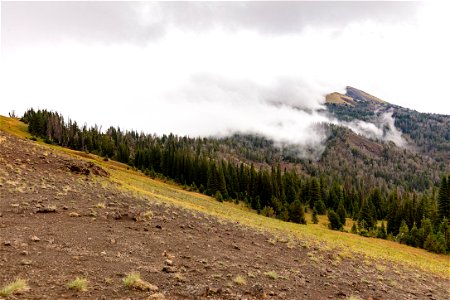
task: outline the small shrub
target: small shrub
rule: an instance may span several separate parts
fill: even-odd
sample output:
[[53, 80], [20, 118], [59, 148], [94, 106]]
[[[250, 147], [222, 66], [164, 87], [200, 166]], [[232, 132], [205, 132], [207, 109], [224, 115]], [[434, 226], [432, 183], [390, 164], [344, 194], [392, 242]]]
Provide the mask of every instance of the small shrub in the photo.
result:
[[29, 288], [26, 281], [22, 279], [18, 279], [10, 283], [1, 289], [0, 290], [0, 296], [3, 297], [7, 297], [11, 295], [20, 294], [29, 290]]
[[96, 208], [103, 209], [106, 207], [105, 203], [97, 203], [95, 206]]
[[271, 218], [275, 217], [275, 213], [273, 208], [269, 206], [264, 206], [264, 207], [261, 212], [261, 215], [268, 217], [272, 217]]
[[235, 283], [239, 285], [245, 285], [246, 283], [246, 281], [244, 277], [240, 275], [239, 275], [235, 277], [233, 281]]
[[279, 276], [278, 275], [275, 271], [270, 271], [266, 272], [263, 274], [270, 278], [275, 280], [276, 278], [277, 280]]
[[157, 291], [158, 289], [157, 287], [141, 279], [139, 273], [130, 273], [124, 278], [123, 279], [123, 283], [126, 287], [130, 289], [134, 289], [144, 291]]
[[81, 292], [87, 291], [87, 279], [79, 277], [76, 278], [76, 279], [68, 283], [68, 288], [72, 290], [79, 291], [83, 291]]

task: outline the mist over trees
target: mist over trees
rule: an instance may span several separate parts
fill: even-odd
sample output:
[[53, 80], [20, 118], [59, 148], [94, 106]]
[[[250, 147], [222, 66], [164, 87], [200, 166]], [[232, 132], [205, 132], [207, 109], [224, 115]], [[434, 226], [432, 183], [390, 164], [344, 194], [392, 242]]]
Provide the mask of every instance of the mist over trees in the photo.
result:
[[[394, 239], [402, 243], [440, 253], [447, 253], [450, 249], [450, 232], [448, 224], [450, 208], [450, 175], [442, 176], [438, 189], [418, 184], [417, 189], [399, 188], [395, 185], [380, 184], [377, 180], [356, 182], [345, 175], [336, 173], [351, 168], [344, 166], [334, 168], [336, 162], [326, 158], [326, 152], [321, 167], [314, 167], [313, 162], [305, 163], [303, 172], [291, 167], [284, 161], [271, 160], [271, 155], [261, 155], [271, 147], [270, 143], [262, 139], [255, 138], [255, 144], [245, 147], [241, 147], [243, 140], [239, 137], [220, 140], [216, 139], [182, 137], [171, 134], [159, 136], [129, 131], [123, 131], [118, 128], [110, 127], [104, 133], [98, 126], [88, 127], [84, 125], [80, 127], [74, 120], [65, 120], [60, 114], [44, 110], [29, 109], [21, 119], [28, 124], [28, 130], [32, 135], [42, 138], [45, 142], [95, 154], [127, 164], [152, 177], [169, 179], [182, 185], [187, 189], [215, 197], [219, 201], [231, 201], [242, 202], [263, 215], [306, 225], [305, 208], [313, 212], [313, 223], [318, 222], [317, 215], [328, 215], [331, 229], [341, 230], [346, 223], [346, 218], [352, 218], [356, 222], [351, 231], [365, 236]], [[248, 152], [248, 149], [265, 149], [260, 151]], [[395, 176], [386, 172], [383, 176]], [[225, 147], [228, 152], [219, 151]], [[298, 158], [292, 158], [291, 165]], [[251, 160], [250, 156], [258, 156]]]

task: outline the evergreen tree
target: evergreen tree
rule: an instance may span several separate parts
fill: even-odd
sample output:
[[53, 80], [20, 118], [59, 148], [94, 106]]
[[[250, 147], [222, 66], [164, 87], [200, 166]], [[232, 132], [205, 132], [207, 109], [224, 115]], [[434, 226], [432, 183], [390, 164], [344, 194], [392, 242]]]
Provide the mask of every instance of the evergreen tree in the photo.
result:
[[360, 227], [364, 228], [369, 230], [375, 227], [376, 223], [376, 221], [373, 216], [373, 210], [371, 210], [368, 201], [364, 201], [359, 214], [359, 218], [358, 220]]
[[450, 251], [450, 228], [449, 223], [447, 218], [444, 218], [439, 226], [439, 232], [442, 233], [443, 237], [445, 241], [446, 249], [448, 251]]
[[414, 223], [412, 229], [411, 227], [410, 236], [410, 240], [408, 244], [414, 247], [416, 247], [420, 246], [422, 238], [420, 235], [420, 231], [419, 231], [415, 222]]
[[407, 224], [405, 220], [402, 220], [402, 222], [400, 228], [399, 233], [396, 237], [397, 241], [403, 244], [407, 244], [407, 243], [409, 239], [409, 229]]
[[387, 234], [386, 229], [384, 223], [385, 222], [382, 222], [380, 227], [378, 228], [377, 237], [382, 239], [386, 239], [387, 238]]
[[430, 219], [428, 218], [424, 218], [426, 219], [423, 219], [421, 223], [422, 223], [421, 232], [422, 230], [422, 239], [420, 247], [424, 247], [426, 249], [424, 245], [425, 242], [429, 235], [433, 233], [432, 224]]
[[309, 201], [311, 209], [312, 208], [314, 207], [315, 203], [321, 200], [321, 196], [320, 185], [316, 177], [312, 177], [310, 185], [310, 196]]
[[316, 209], [316, 207], [313, 208], [312, 219], [312, 223], [314, 224], [318, 224], [319, 220], [318, 217], [318, 213]]
[[328, 218], [330, 223], [329, 226], [331, 229], [338, 230], [342, 229], [342, 227], [343, 227], [339, 217], [331, 208], [328, 212]]
[[316, 209], [318, 214], [321, 215], [325, 215], [326, 213], [326, 208], [324, 202], [321, 200], [317, 201], [314, 205], [315, 210]]
[[219, 193], [221, 192], [217, 190], [214, 196], [215, 199], [220, 202], [223, 202], [223, 198], [221, 193]]
[[337, 213], [340, 219], [341, 224], [344, 226], [346, 222], [346, 212], [343, 203], [343, 201], [341, 200], [338, 206]]
[[443, 176], [441, 180], [438, 197], [438, 214], [439, 220], [443, 220], [441, 219], [446, 218], [448, 219], [450, 216], [450, 201], [449, 184], [446, 176]]
[[304, 212], [304, 208], [300, 201], [298, 200], [296, 200], [290, 204], [289, 207], [289, 219], [293, 222], [302, 224], [306, 224], [306, 221]]

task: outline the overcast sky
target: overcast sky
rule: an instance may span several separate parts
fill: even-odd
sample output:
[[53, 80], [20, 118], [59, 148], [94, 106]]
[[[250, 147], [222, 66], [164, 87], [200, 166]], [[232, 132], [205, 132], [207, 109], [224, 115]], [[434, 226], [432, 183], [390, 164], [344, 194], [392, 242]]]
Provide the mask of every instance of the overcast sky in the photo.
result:
[[[317, 122], [327, 121], [327, 117], [317, 113], [327, 93], [335, 91], [344, 92], [347, 85], [361, 89], [389, 102], [421, 111], [450, 114], [449, 83], [450, 58], [448, 4], [429, 2], [166, 2], [9, 2], [1, 1], [1, 84], [0, 114], [6, 115], [13, 109], [20, 114], [28, 107], [53, 109], [82, 123], [119, 126], [149, 132], [197, 135], [222, 134], [238, 130], [256, 132], [303, 142], [315, 140], [317, 136], [301, 134]], [[290, 106], [307, 108], [309, 113], [293, 110]]]

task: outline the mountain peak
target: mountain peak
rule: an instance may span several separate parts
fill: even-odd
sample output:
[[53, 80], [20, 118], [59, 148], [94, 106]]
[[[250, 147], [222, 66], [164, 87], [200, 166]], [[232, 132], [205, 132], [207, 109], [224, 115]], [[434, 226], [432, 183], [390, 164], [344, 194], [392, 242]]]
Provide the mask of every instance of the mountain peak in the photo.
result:
[[326, 103], [333, 104], [352, 106], [357, 106], [358, 104], [375, 105], [382, 105], [387, 104], [387, 102], [379, 98], [369, 94], [363, 91], [350, 86], [346, 86], [346, 92], [347, 93], [343, 94], [336, 92], [331, 93], [326, 96]]

